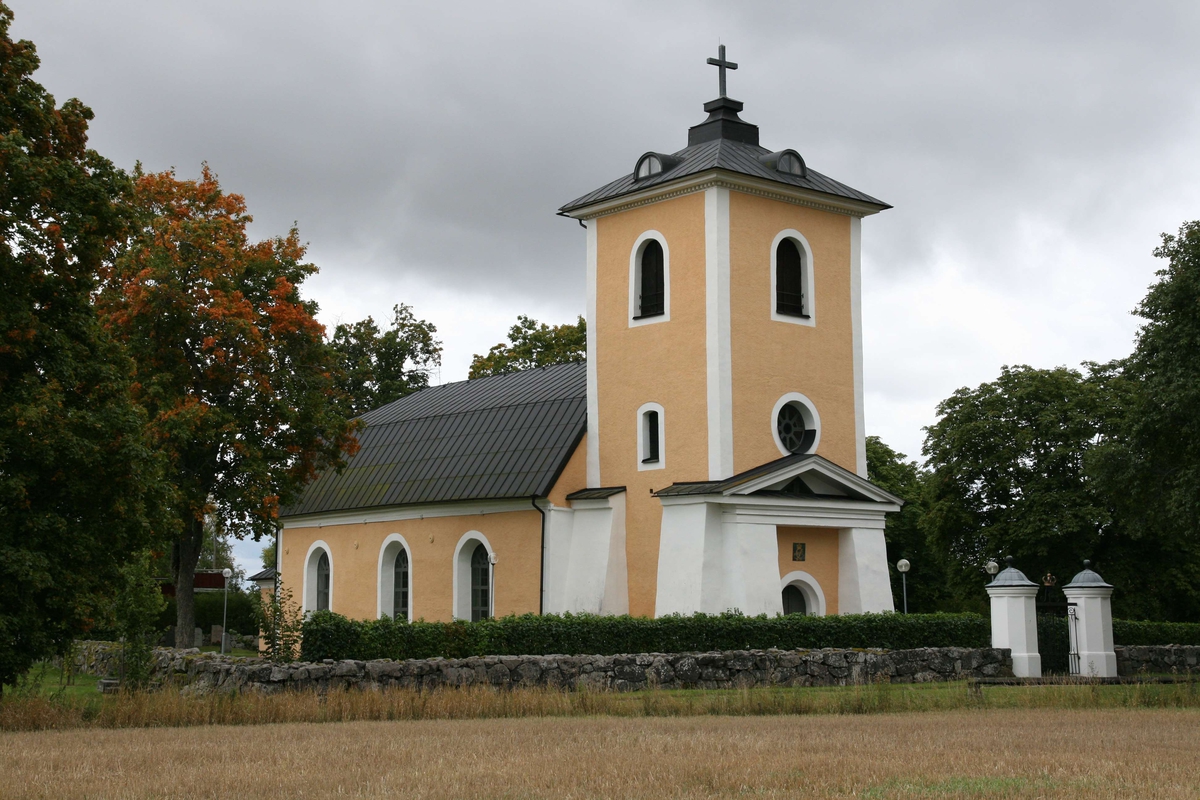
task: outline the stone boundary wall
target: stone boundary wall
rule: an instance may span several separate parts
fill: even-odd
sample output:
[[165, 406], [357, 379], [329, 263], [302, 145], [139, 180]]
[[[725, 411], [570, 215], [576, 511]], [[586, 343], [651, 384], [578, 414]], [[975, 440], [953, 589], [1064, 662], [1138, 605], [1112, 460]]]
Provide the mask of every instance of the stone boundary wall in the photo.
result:
[[1163, 646], [1116, 646], [1114, 650], [1116, 655], [1118, 677], [1135, 676], [1141, 673], [1152, 674], [1200, 674], [1200, 646], [1172, 645]]
[[[700, 653], [597, 656], [509, 656], [393, 661], [389, 660], [275, 664], [259, 659], [229, 657], [189, 650], [157, 649], [152, 679], [155, 685], [175, 684], [195, 693], [251, 691], [270, 693], [287, 690], [305, 690], [406, 688], [424, 690], [442, 687], [550, 688], [567, 690], [630, 691], [648, 688], [689, 688], [720, 689], [783, 686], [829, 686], [877, 682], [924, 682], [1012, 676], [1011, 652], [1006, 649], [926, 648], [900, 651], [866, 650], [753, 650]], [[76, 663], [80, 670], [92, 674], [114, 673], [120, 656], [110, 643], [83, 643]]]

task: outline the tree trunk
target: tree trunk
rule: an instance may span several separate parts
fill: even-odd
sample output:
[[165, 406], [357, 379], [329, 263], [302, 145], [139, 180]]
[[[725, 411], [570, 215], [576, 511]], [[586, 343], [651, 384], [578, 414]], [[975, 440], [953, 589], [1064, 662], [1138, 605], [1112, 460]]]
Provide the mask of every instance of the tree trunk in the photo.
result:
[[195, 574], [203, 541], [203, 521], [192, 517], [185, 525], [185, 529], [176, 540], [173, 546], [173, 568], [177, 607], [175, 642], [176, 648], [190, 648], [195, 646], [195, 590], [194, 586]]

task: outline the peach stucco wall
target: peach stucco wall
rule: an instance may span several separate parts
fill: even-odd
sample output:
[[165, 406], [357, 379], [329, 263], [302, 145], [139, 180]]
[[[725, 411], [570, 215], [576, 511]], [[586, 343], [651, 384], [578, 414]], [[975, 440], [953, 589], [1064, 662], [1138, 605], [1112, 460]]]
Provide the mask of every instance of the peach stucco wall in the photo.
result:
[[[654, 615], [662, 505], [649, 493], [677, 481], [706, 479], [707, 471], [705, 316], [705, 213], [703, 193], [696, 193], [597, 219], [596, 369], [598, 384], [601, 484], [627, 486], [626, 525], [630, 614]], [[651, 228], [665, 237], [669, 256], [670, 321], [630, 327], [628, 317], [630, 258], [636, 238]], [[664, 406], [662, 451], [666, 469], [639, 471], [636, 444], [636, 410], [649, 401]]]
[[[777, 532], [779, 555], [780, 577], [794, 571], [808, 572], [820, 585], [825, 597], [827, 615], [838, 614], [838, 530], [823, 528], [779, 526]], [[793, 561], [793, 543], [806, 543], [806, 560], [801, 562]]]
[[375, 619], [378, 607], [380, 549], [386, 537], [394, 533], [402, 535], [411, 549], [411, 599], [414, 619], [449, 621], [453, 618], [453, 555], [462, 534], [475, 530], [485, 535], [498, 559], [494, 569], [494, 613], [499, 616], [539, 611], [541, 532], [541, 514], [531, 509], [500, 513], [284, 529], [281, 582], [290, 588], [297, 603], [303, 600], [304, 559], [313, 541], [322, 540], [329, 545], [332, 565], [332, 611], [354, 618]]
[[553, 505], [566, 508], [570, 505], [566, 498], [567, 494], [581, 489], [586, 488], [586, 464], [587, 438], [586, 433], [575, 449], [549, 493], [548, 498]]
[[[772, 433], [774, 403], [785, 393], [800, 392], [815, 404], [821, 420], [821, 438], [816, 452], [848, 470], [856, 472], [856, 448], [850, 260], [850, 217], [733, 191], [730, 195], [730, 290], [734, 463], [736, 473], [782, 457]], [[789, 228], [801, 232], [813, 250], [815, 327], [771, 320], [771, 245], [778, 233]]]

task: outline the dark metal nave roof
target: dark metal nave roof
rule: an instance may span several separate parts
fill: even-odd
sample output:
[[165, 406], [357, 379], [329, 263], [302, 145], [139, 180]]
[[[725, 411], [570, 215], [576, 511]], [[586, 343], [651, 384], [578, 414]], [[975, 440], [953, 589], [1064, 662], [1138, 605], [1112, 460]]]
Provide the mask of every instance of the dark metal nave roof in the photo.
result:
[[366, 429], [359, 434], [360, 449], [340, 474], [328, 471], [308, 486], [298, 504], [283, 510], [282, 517], [421, 503], [546, 496], [586, 428], [586, 365], [570, 363], [432, 387], [407, 396], [362, 416]]

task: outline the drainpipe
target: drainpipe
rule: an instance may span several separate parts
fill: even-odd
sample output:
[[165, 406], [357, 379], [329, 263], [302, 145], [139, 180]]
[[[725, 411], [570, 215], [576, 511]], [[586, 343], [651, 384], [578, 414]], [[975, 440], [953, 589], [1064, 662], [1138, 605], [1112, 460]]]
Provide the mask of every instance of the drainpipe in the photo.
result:
[[537, 503], [537, 495], [531, 496], [531, 503], [541, 516], [541, 555], [539, 583], [539, 615], [544, 615], [545, 572], [546, 544], [546, 513]]

